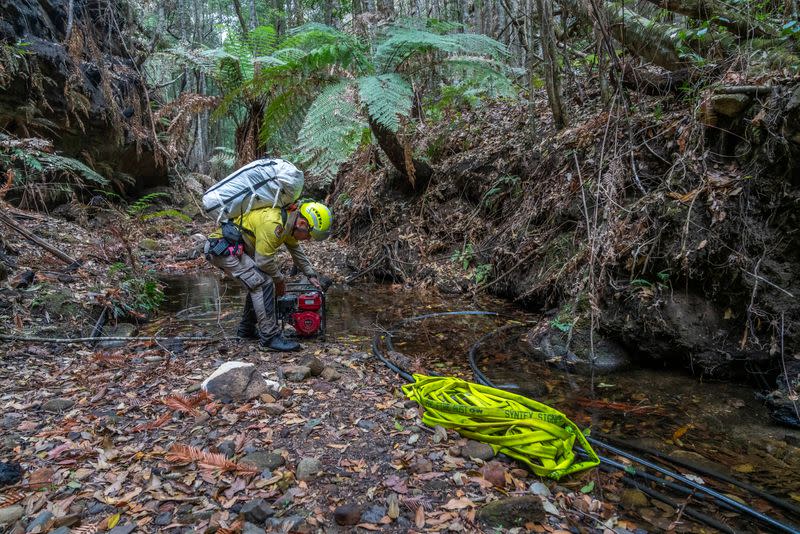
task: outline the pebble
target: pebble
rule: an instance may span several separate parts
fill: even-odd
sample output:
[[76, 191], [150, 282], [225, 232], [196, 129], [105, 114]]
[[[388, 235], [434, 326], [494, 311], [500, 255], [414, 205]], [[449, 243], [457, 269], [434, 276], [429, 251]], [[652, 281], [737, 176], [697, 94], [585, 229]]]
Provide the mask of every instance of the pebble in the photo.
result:
[[476, 458], [482, 460], [488, 460], [494, 457], [494, 451], [490, 445], [473, 440], [468, 440], [465, 446], [461, 450], [461, 456], [465, 458]]
[[129, 534], [137, 529], [137, 525], [133, 524], [134, 525], [129, 525], [117, 526], [108, 531], [107, 530], [107, 534]]
[[283, 375], [287, 381], [294, 382], [301, 382], [311, 374], [311, 370], [309, 367], [300, 365], [286, 365], [281, 368]]
[[267, 502], [265, 499], [259, 498], [250, 501], [244, 504], [239, 512], [240, 517], [245, 521], [257, 524], [264, 524], [268, 517], [274, 516], [274, 510]]
[[156, 517], [154, 521], [154, 525], [159, 526], [167, 526], [172, 522], [173, 514], [171, 511], [166, 511], [161, 513]]
[[646, 507], [650, 505], [649, 499], [647, 497], [643, 492], [637, 489], [633, 489], [629, 488], [622, 491], [621, 498], [621, 502], [624, 507], [636, 509]]
[[415, 474], [430, 473], [433, 469], [432, 461], [423, 458], [418, 459], [409, 466], [409, 471]]
[[387, 513], [387, 508], [383, 506], [378, 505], [371, 506], [361, 514], [360, 521], [362, 523], [372, 523], [377, 524]]
[[240, 463], [253, 465], [262, 470], [273, 470], [285, 464], [285, 459], [280, 454], [264, 451], [255, 451], [248, 454], [240, 460]]
[[261, 406], [261, 408], [265, 413], [266, 415], [273, 416], [279, 415], [285, 412], [286, 408], [281, 404], [272, 402], [273, 403], [267, 403]]
[[315, 356], [309, 356], [302, 361], [301, 365], [309, 368], [310, 370], [311, 376], [318, 376], [324, 371], [325, 367], [321, 360]]
[[245, 522], [242, 529], [242, 534], [266, 534], [266, 531], [262, 528], [254, 524], [249, 522]]
[[296, 480], [307, 481], [313, 480], [322, 469], [322, 464], [320, 460], [315, 458], [302, 458], [298, 464], [296, 472]]
[[36, 533], [43, 532], [47, 530], [50, 522], [54, 516], [52, 512], [45, 510], [38, 514], [34, 520], [29, 523], [26, 529], [26, 533]]
[[551, 496], [551, 492], [547, 486], [541, 482], [535, 482], [530, 485], [529, 491], [536, 495], [547, 497]]
[[335, 381], [340, 379], [341, 377], [340, 373], [331, 367], [325, 367], [321, 373], [321, 378], [328, 381]]
[[375, 428], [376, 424], [374, 421], [362, 419], [357, 424], [358, 427], [363, 429], [369, 431]]
[[235, 454], [236, 448], [236, 444], [230, 440], [222, 441], [217, 448], [219, 453], [223, 454], [226, 458], [232, 458]]
[[19, 505], [12, 505], [4, 508], [0, 508], [0, 525], [8, 524], [12, 523], [16, 521], [22, 517], [24, 513], [24, 508]]

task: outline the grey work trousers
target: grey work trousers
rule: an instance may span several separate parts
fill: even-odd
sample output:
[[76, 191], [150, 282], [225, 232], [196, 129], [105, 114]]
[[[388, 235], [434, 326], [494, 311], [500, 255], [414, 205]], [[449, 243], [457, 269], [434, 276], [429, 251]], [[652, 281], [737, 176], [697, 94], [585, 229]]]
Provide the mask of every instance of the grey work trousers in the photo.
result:
[[218, 256], [206, 252], [206, 259], [213, 265], [221, 269], [230, 276], [238, 280], [248, 293], [249, 298], [251, 298], [257, 321], [258, 336], [263, 340], [271, 339], [280, 332], [275, 316], [275, 293], [272, 278], [261, 271], [256, 265], [252, 257], [246, 254], [238, 256]]

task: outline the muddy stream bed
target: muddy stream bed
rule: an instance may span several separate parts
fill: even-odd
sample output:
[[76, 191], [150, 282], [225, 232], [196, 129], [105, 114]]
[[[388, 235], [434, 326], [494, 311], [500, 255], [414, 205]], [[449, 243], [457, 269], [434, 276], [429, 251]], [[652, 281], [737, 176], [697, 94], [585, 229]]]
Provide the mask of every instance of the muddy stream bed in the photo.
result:
[[[642, 447], [743, 480], [800, 507], [800, 431], [773, 424], [751, 385], [703, 381], [682, 370], [630, 366], [612, 374], [577, 373], [532, 356], [526, 335], [534, 324], [542, 324], [543, 318], [522, 312], [507, 303], [487, 298], [474, 300], [377, 285], [362, 285], [348, 288], [334, 285], [327, 293], [327, 342], [356, 343], [369, 353], [373, 336], [412, 316], [464, 310], [483, 310], [499, 312], [501, 316], [449, 315], [411, 321], [394, 333], [394, 349], [406, 355], [413, 371], [452, 375], [474, 381], [467, 358], [471, 347], [484, 337], [475, 354], [478, 367], [496, 385], [528, 396], [562, 411], [582, 428], [590, 428], [593, 435], [622, 440], [631, 446]], [[243, 298], [239, 285], [209, 273], [164, 279], [166, 300], [162, 306], [163, 318], [148, 325], [149, 334], [231, 336], [236, 330]], [[745, 504], [759, 508], [747, 493], [730, 486], [720, 490]], [[768, 506], [766, 512], [798, 525], [800, 517], [786, 516]], [[672, 468], [681, 473], [692, 472], [677, 465]], [[627, 449], [638, 455], [642, 449]]]

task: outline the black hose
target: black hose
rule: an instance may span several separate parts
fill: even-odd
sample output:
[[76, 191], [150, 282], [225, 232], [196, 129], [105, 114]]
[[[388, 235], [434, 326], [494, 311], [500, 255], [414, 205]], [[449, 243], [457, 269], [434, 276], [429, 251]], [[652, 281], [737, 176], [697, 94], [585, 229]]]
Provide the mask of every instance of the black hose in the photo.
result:
[[[683, 513], [688, 516], [711, 527], [728, 534], [736, 534], [737, 531], [729, 526], [708, 515], [684, 505]], [[645, 485], [640, 484], [634, 479], [624, 475], [621, 480], [626, 484], [635, 488], [641, 491], [652, 498], [658, 500], [678, 509], [680, 506], [666, 495], [651, 488]], [[615, 469], [610, 466], [601, 464], [600, 469], [609, 473]]]
[[725, 474], [660, 452], [655, 450], [625, 441], [619, 439], [612, 436], [602, 435], [598, 434], [603, 440], [610, 441], [652, 456], [657, 458], [665, 462], [681, 466], [702, 474], [739, 487], [744, 490], [748, 491], [777, 506], [797, 515], [800, 516], [800, 508], [785, 500], [768, 493], [761, 489], [746, 482], [738, 480]]
[[[664, 474], [714, 498], [724, 504], [736, 510], [747, 514], [783, 531], [791, 533], [800, 533], [797, 529], [778, 521], [709, 488], [695, 482], [679, 474], [640, 458], [588, 436], [587, 439], [590, 443]], [[470, 366], [478, 378], [479, 383], [491, 387], [495, 387], [491, 381], [477, 367], [475, 356], [478, 347], [489, 337], [496, 334], [497, 330], [483, 336], [470, 348], [469, 355]], [[395, 325], [392, 330], [403, 324], [414, 321], [435, 317], [453, 315], [500, 315], [493, 312], [461, 311], [457, 312], [443, 312], [420, 315], [404, 319]], [[388, 367], [399, 374], [407, 381], [413, 381], [413, 377], [408, 373], [386, 359], [382, 354], [378, 345], [381, 334], [377, 334], [373, 340], [372, 348], [375, 355]], [[388, 334], [391, 336], [391, 329]], [[699, 512], [696, 514], [705, 515]]]
[[[794, 533], [800, 533], [798, 529], [765, 515], [722, 494], [712, 489], [695, 482], [686, 477], [614, 447], [589, 436], [585, 436], [591, 444], [602, 448], [664, 474], [714, 498], [736, 510], [747, 514], [785, 532]], [[494, 332], [483, 335], [469, 350], [469, 362], [472, 369], [476, 372], [477, 366], [475, 359], [477, 350]], [[483, 373], [476, 373], [479, 383], [491, 387], [496, 387]]]

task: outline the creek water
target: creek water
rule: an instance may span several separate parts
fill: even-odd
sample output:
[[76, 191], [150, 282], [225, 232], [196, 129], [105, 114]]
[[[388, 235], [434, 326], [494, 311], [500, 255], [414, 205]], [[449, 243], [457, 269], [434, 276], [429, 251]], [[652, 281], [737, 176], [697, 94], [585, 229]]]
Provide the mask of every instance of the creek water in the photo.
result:
[[[773, 425], [751, 386], [701, 380], [680, 369], [654, 368], [629, 368], [612, 374], [593, 376], [575, 374], [531, 357], [522, 340], [530, 325], [542, 320], [505, 302], [485, 297], [470, 299], [384, 285], [360, 285], [356, 287], [331, 287], [326, 294], [327, 312], [326, 342], [352, 342], [368, 353], [373, 337], [403, 320], [420, 315], [463, 310], [489, 310], [503, 314], [499, 316], [451, 315], [408, 321], [393, 331], [394, 349], [408, 356], [414, 368], [474, 380], [467, 358], [470, 348], [485, 335], [476, 352], [476, 362], [481, 371], [498, 386], [531, 397], [563, 412], [581, 427], [678, 458], [746, 481], [788, 501], [800, 506], [800, 431]], [[244, 297], [239, 284], [207, 272], [194, 275], [163, 279], [165, 289], [164, 318], [152, 324], [149, 332], [164, 335], [209, 335], [222, 337], [234, 335]], [[762, 501], [757, 508], [777, 517], [787, 517]], [[751, 497], [730, 487], [730, 492], [752, 506]], [[800, 517], [789, 517], [787, 521], [798, 525]], [[691, 472], [675, 465], [678, 472]]]

